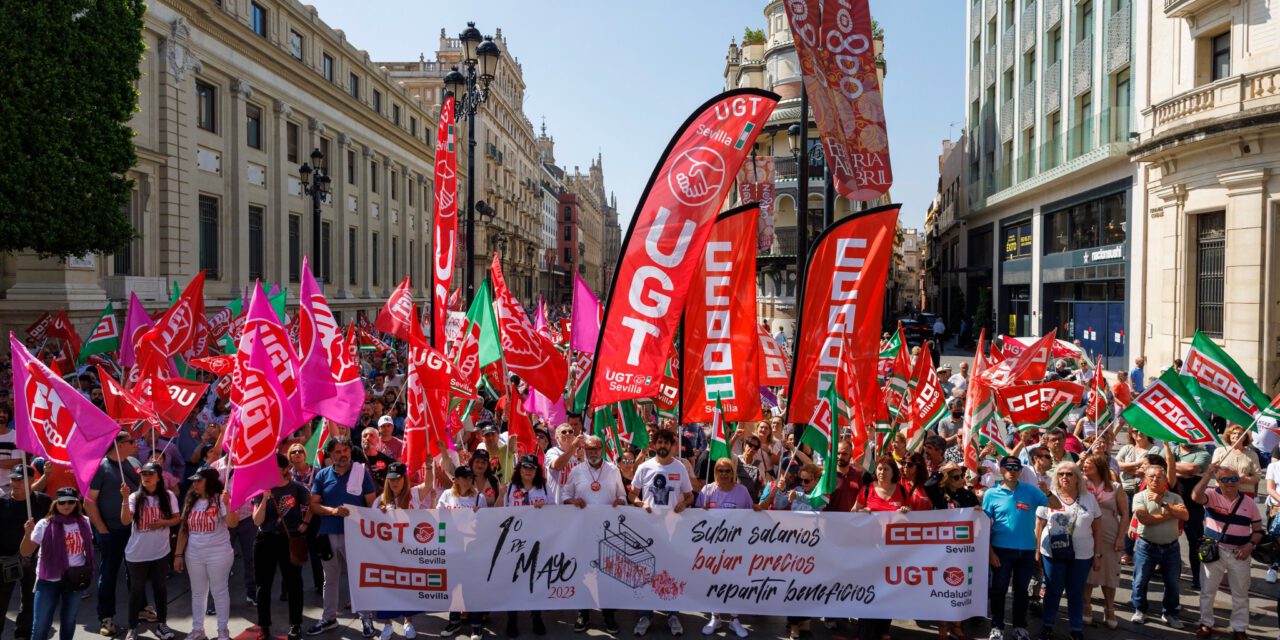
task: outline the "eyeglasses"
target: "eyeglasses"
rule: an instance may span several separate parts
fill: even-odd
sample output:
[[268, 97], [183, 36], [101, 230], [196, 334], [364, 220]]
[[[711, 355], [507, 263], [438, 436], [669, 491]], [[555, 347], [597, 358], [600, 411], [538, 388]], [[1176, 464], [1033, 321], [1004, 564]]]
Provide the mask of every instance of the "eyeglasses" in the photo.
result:
[[1237, 474], [1237, 476], [1223, 476], [1218, 478], [1218, 483], [1235, 483], [1239, 482], [1240, 478]]
[[1073, 472], [1061, 472], [1056, 474], [1058, 478], [1059, 477], [1074, 477], [1076, 474]]
[[305, 454], [305, 451], [301, 450], [296, 450], [294, 451], [290, 451], [288, 455], [292, 456], [293, 455], [301, 455]]
[[804, 484], [810, 484], [816, 481], [812, 478], [801, 477], [800, 482]]
[[756, 443], [750, 442], [746, 442], [745, 445], [748, 448], [756, 449], [760, 448], [760, 445], [757, 441]]
[[718, 469], [714, 472], [717, 474], [731, 474], [734, 472], [733, 469]]
[[525, 463], [522, 463], [520, 466], [521, 469], [536, 470], [537, 466], [537, 465]]

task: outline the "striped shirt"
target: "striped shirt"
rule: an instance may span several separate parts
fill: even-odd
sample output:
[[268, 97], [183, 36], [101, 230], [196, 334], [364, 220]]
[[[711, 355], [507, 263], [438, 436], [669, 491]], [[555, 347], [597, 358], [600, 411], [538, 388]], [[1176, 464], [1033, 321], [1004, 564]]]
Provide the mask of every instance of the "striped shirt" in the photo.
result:
[[1256, 502], [1247, 496], [1239, 493], [1237, 497], [1240, 501], [1239, 508], [1236, 507], [1236, 499], [1229, 499], [1218, 489], [1211, 489], [1206, 492], [1207, 500], [1205, 507], [1205, 524], [1206, 534], [1218, 540], [1222, 545], [1238, 546], [1247, 543], [1252, 535], [1253, 523], [1261, 523], [1261, 518]]

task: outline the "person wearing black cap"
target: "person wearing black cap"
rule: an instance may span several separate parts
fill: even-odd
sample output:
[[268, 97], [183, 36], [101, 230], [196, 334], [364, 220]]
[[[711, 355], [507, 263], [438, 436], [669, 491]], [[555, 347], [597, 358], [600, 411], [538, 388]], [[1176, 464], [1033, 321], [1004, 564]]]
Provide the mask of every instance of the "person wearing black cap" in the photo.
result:
[[269, 638], [272, 619], [271, 610], [271, 595], [276, 569], [279, 568], [287, 597], [290, 628], [288, 638], [294, 640], [301, 638], [301, 627], [303, 620], [303, 608], [301, 566], [306, 560], [306, 553], [299, 553], [293, 549], [296, 540], [305, 540], [310, 526], [310, 492], [305, 486], [293, 480], [291, 464], [285, 456], [277, 454], [276, 459], [280, 475], [276, 485], [253, 500], [252, 520], [258, 529], [254, 548], [257, 595], [257, 622], [262, 638]]
[[37, 581], [34, 590], [33, 606], [34, 616], [31, 637], [43, 640], [50, 635], [55, 612], [59, 607], [59, 640], [73, 640], [76, 634], [76, 617], [81, 601], [81, 594], [92, 582], [95, 550], [91, 538], [92, 527], [88, 518], [84, 516], [80, 494], [75, 488], [67, 487], [57, 490], [51, 510], [40, 520], [27, 519], [24, 528], [26, 535], [20, 546], [20, 554], [30, 556], [39, 552], [36, 562]]
[[132, 492], [125, 483], [120, 486], [122, 501], [120, 517], [122, 523], [131, 525], [131, 534], [125, 550], [125, 558], [130, 580], [130, 594], [128, 606], [129, 639], [137, 638], [139, 632], [139, 614], [146, 603], [145, 590], [149, 582], [155, 599], [156, 623], [156, 636], [162, 640], [171, 640], [175, 634], [167, 624], [167, 596], [168, 560], [171, 528], [180, 521], [177, 497], [165, 487], [162, 467], [156, 463], [148, 463], [140, 469], [141, 486]]
[[1007, 456], [1000, 461], [1003, 482], [992, 487], [984, 493], [982, 509], [991, 520], [991, 540], [990, 561], [992, 569], [992, 582], [990, 600], [991, 622], [990, 640], [1002, 640], [1004, 636], [1005, 600], [1012, 582], [1014, 597], [1012, 615], [1014, 627], [1011, 635], [1014, 640], [1026, 640], [1030, 637], [1027, 631], [1028, 590], [1036, 562], [1035, 515], [1037, 508], [1049, 505], [1049, 500], [1039, 488], [1019, 481], [1023, 466], [1019, 457]]
[[20, 608], [17, 613], [13, 638], [29, 638], [33, 620], [33, 593], [36, 577], [34, 558], [22, 556], [19, 551], [25, 532], [22, 524], [28, 519], [26, 502], [29, 494], [31, 513], [37, 515], [48, 514], [53, 501], [45, 494], [38, 492], [28, 492], [28, 481], [34, 474], [30, 466], [17, 466], [6, 474], [10, 482], [8, 493], [0, 497], [0, 608], [0, 633], [2, 633], [9, 609], [9, 603], [15, 588], [19, 588]]
[[[385, 512], [389, 510], [418, 508], [408, 477], [407, 465], [400, 462], [394, 462], [386, 470], [386, 480], [381, 495], [376, 498], [372, 506]], [[399, 611], [377, 610], [374, 615], [375, 619], [383, 623], [385, 627], [381, 633], [381, 640], [389, 640], [393, 634], [393, 621], [398, 618], [402, 620], [405, 638], [416, 638], [416, 630], [412, 621], [413, 611]]]

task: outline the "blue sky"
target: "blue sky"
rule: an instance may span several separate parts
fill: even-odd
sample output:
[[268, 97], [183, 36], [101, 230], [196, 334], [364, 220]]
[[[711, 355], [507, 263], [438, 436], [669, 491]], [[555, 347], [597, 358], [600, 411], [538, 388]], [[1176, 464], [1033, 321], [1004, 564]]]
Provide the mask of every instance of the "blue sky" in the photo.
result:
[[[345, 32], [350, 43], [368, 51], [372, 60], [416, 60], [421, 52], [432, 60], [442, 26], [453, 37], [472, 19], [486, 35], [500, 26], [513, 55], [522, 63], [527, 88], [525, 112], [537, 128], [545, 116], [549, 134], [555, 137], [558, 164], [586, 169], [598, 151], [603, 154], [606, 187], [616, 193], [624, 230], [658, 157], [675, 130], [694, 108], [723, 89], [724, 60], [730, 37], [740, 40], [744, 27], [764, 28], [763, 0], [517, 0], [472, 0], [449, 2], [410, 0], [310, 0], [326, 23]], [[891, 196], [903, 205], [903, 224], [919, 228], [936, 189], [938, 156], [942, 139], [959, 136], [964, 114], [964, 36], [966, 29], [964, 3], [957, 0], [872, 0], [872, 12], [886, 31], [886, 111], [895, 181]]]

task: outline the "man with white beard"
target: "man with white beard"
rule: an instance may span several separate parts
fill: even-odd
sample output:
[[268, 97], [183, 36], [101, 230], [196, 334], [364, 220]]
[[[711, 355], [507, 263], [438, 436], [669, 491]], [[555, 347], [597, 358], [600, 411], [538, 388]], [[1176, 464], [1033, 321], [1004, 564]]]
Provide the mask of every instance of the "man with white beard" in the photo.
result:
[[[583, 449], [587, 464], [577, 464], [569, 473], [566, 481], [560, 488], [561, 503], [584, 508], [588, 505], [610, 505], [614, 507], [627, 503], [627, 493], [618, 466], [603, 459], [603, 441], [597, 436], [583, 437]], [[619, 629], [612, 608], [602, 610], [606, 632], [616, 635]], [[582, 633], [588, 628], [589, 610], [580, 610], [573, 628], [575, 632]]]

